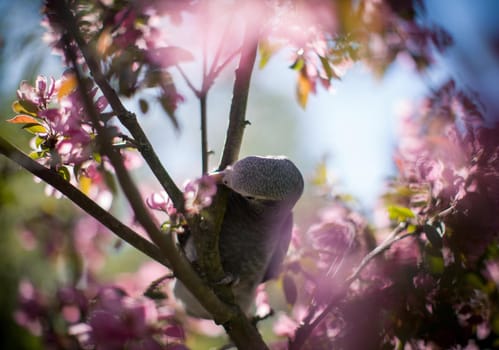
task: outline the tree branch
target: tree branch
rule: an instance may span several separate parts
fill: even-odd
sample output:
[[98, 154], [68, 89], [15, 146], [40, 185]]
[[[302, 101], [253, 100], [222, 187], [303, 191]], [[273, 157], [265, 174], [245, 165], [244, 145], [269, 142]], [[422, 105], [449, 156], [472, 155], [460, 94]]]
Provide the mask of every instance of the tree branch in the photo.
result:
[[101, 223], [119, 237], [143, 253], [167, 267], [170, 267], [168, 262], [155, 245], [142, 237], [101, 207], [82, 192], [60, 176], [56, 171], [46, 168], [35, 161], [0, 136], [0, 152], [5, 156], [53, 187], [63, 194], [88, 214]]
[[184, 200], [183, 195], [161, 163], [150, 142], [138, 122], [136, 116], [125, 108], [117, 94], [111, 86], [101, 70], [99, 63], [95, 58], [95, 54], [87, 44], [81, 35], [78, 27], [76, 19], [68, 7], [66, 1], [62, 0], [57, 0], [57, 11], [59, 11], [61, 19], [64, 20], [64, 25], [70, 36], [77, 44], [82, 53], [90, 71], [96, 83], [99, 87], [120, 121], [127, 129], [135, 139], [139, 150], [148, 165], [156, 177], [170, 197], [175, 207], [182, 213], [184, 209]]
[[229, 117], [229, 124], [221, 161], [218, 168], [222, 170], [237, 160], [241, 146], [244, 130], [246, 123], [245, 117], [246, 113], [251, 76], [256, 57], [258, 41], [258, 37], [255, 26], [250, 19], [245, 31], [241, 52], [240, 62], [235, 74], [235, 80], [233, 90], [233, 95]]
[[204, 87], [207, 77], [203, 75], [203, 87], [200, 91], [195, 87], [187, 76], [183, 69], [177, 64], [175, 67], [177, 68], [186, 83], [191, 90], [194, 94], [199, 100], [200, 104], [200, 118], [201, 140], [202, 169], [202, 174], [206, 174], [208, 169], [208, 152], [207, 129], [207, 97], [208, 89], [205, 89]]
[[199, 98], [200, 106], [201, 142], [202, 167], [202, 174], [206, 174], [208, 171], [208, 162], [209, 154], [208, 147], [207, 124], [207, 92], [203, 92]]

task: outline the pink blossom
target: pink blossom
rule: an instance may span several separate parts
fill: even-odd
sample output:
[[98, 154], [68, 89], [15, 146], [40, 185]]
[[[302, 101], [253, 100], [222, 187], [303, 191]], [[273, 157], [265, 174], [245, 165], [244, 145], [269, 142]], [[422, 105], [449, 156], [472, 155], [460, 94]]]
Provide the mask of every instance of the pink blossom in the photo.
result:
[[216, 181], [213, 177], [208, 175], [201, 176], [202, 177], [192, 181], [188, 181], [184, 186], [184, 191], [185, 207], [187, 212], [193, 214], [198, 214], [203, 209], [211, 205], [212, 201], [212, 197], [216, 194], [217, 188]]
[[54, 78], [50, 77], [48, 80], [45, 76], [41, 75], [37, 77], [34, 87], [30, 85], [27, 81], [21, 81], [20, 87], [17, 91], [17, 95], [19, 99], [33, 103], [39, 110], [45, 110], [50, 102], [54, 99], [56, 91], [56, 84]]
[[164, 211], [168, 216], [174, 216], [177, 212], [171, 200], [168, 195], [164, 190], [159, 192], [153, 193], [148, 197], [146, 199], [146, 203], [148, 207], [154, 210]]
[[256, 309], [256, 315], [260, 317], [264, 317], [270, 313], [271, 309], [269, 302], [269, 298], [267, 293], [265, 289], [265, 286], [266, 285], [262, 284], [257, 288], [256, 293], [255, 299]]
[[289, 337], [293, 337], [297, 328], [298, 328], [299, 324], [294, 320], [288, 316], [284, 314], [280, 313], [273, 327], [273, 330], [276, 335]]
[[18, 307], [14, 314], [15, 321], [20, 325], [25, 327], [36, 335], [41, 335], [42, 327], [40, 322], [46, 312], [47, 312], [45, 302], [41, 295], [36, 290], [32, 283], [28, 280], [24, 279], [19, 283]]
[[125, 295], [124, 292], [116, 288], [103, 288], [99, 294], [89, 314], [88, 323], [88, 327], [82, 330], [89, 335], [83, 338], [83, 332], [78, 335], [81, 340], [87, 339], [90, 344], [99, 348], [108, 349], [137, 348], [135, 349], [161, 349], [160, 343], [154, 337], [160, 330], [154, 326], [158, 321], [158, 314], [153, 301], [145, 298], [132, 298]]

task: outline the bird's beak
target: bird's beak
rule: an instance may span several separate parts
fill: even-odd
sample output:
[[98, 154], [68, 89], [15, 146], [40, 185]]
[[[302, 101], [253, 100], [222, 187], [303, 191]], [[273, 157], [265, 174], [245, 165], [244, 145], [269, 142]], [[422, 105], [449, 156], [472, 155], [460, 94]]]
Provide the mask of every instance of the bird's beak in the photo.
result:
[[218, 172], [213, 172], [207, 175], [214, 180], [216, 184], [223, 184], [223, 180], [225, 175], [225, 171], [216, 171]]

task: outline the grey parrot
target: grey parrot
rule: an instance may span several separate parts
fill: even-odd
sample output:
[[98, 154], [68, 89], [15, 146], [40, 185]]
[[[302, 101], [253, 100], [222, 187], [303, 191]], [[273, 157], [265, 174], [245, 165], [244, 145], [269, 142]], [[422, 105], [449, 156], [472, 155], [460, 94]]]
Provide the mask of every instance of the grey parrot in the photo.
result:
[[[248, 312], [253, 302], [256, 289], [259, 284], [278, 276], [291, 239], [293, 220], [292, 209], [303, 192], [304, 182], [301, 172], [289, 159], [279, 156], [249, 156], [238, 161], [218, 174], [222, 183], [230, 189], [226, 210], [220, 234], [219, 244], [223, 269], [232, 282], [232, 288], [236, 302], [244, 312]], [[177, 281], [174, 288], [175, 297], [181, 300], [190, 315], [202, 318], [212, 318], [209, 314], [190, 293], [183, 284]], [[196, 259], [193, 236], [186, 236], [181, 243], [188, 259], [192, 262]]]

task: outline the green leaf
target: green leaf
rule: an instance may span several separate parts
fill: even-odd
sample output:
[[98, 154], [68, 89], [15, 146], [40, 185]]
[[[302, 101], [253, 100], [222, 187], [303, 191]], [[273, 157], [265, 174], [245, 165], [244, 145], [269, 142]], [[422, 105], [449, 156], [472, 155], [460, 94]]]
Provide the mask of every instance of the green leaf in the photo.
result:
[[264, 68], [270, 59], [281, 47], [281, 45], [277, 44], [273, 44], [271, 43], [267, 40], [263, 40], [259, 43], [259, 47], [258, 47], [260, 55], [259, 68], [262, 69]]
[[336, 79], [341, 80], [340, 76], [337, 75], [334, 70], [331, 66], [330, 63], [326, 57], [320, 56], [319, 55], [320, 60], [328, 79], [329, 80], [333, 78]]
[[66, 181], [70, 181], [70, 173], [67, 167], [63, 166], [61, 166], [57, 171], [60, 176]]
[[445, 223], [442, 221], [438, 221], [434, 223], [433, 222], [433, 226], [436, 230], [438, 234], [439, 234], [441, 238], [445, 235], [446, 230]]
[[42, 151], [34, 151], [30, 153], [29, 152], [29, 157], [34, 160], [36, 160], [45, 157], [47, 153], [48, 152], [44, 150]]
[[445, 267], [444, 259], [443, 258], [438, 256], [428, 255], [427, 258], [428, 270], [429, 268], [430, 273], [436, 275], [440, 275], [444, 273]]
[[12, 104], [12, 110], [17, 113], [22, 114], [27, 114], [31, 115], [36, 116], [36, 109], [35, 112], [31, 111], [31, 108], [27, 108], [22, 105], [25, 104], [26, 106], [26, 103], [21, 103], [21, 101], [14, 101]]
[[108, 188], [111, 192], [112, 194], [116, 194], [117, 192], [117, 187], [116, 182], [114, 176], [111, 172], [104, 170], [103, 173], [105, 182]]
[[316, 186], [322, 186], [326, 185], [328, 180], [328, 176], [327, 165], [325, 160], [323, 160], [316, 166], [315, 173], [312, 179], [312, 184]]
[[472, 273], [468, 273], [465, 275], [465, 279], [467, 283], [468, 284], [473, 288], [481, 290], [484, 290], [484, 284], [482, 280], [478, 275]]
[[290, 67], [292, 69], [297, 71], [301, 71], [304, 66], [305, 66], [305, 62], [303, 58], [300, 55]]
[[[175, 114], [176, 108], [176, 102], [173, 100], [171, 95], [166, 94], [162, 94], [162, 95], [158, 97], [158, 101], [159, 101], [161, 106], [171, 121], [173, 125], [176, 130], [179, 130], [180, 126], [177, 119]], [[172, 89], [175, 89], [174, 85]]]
[[73, 167], [73, 176], [78, 180], [80, 176], [80, 172], [82, 168], [81, 164], [75, 164]]
[[147, 101], [146, 100], [141, 98], [140, 100], [139, 98], [139, 106], [142, 113], [145, 114], [147, 113], [149, 109], [149, 105]]
[[442, 241], [442, 237], [435, 227], [427, 224], [424, 224], [422, 228], [423, 231], [433, 247], [440, 249], [443, 247]]
[[93, 158], [96, 162], [100, 164], [102, 163], [102, 159], [101, 155], [97, 152], [94, 152], [92, 158], [93, 156]]
[[409, 233], [413, 233], [417, 231], [418, 227], [415, 225], [409, 224], [406, 229], [406, 232]]
[[415, 215], [410, 208], [399, 206], [391, 205], [387, 207], [387, 209], [388, 213], [391, 220], [395, 220], [399, 222], [405, 221], [408, 219], [413, 218], [416, 216]]
[[26, 100], [18, 100], [19, 104], [24, 108], [24, 110], [28, 111], [28, 113], [35, 115], [37, 114], [38, 110], [38, 108], [36, 104], [30, 101]]
[[25, 130], [33, 134], [45, 134], [47, 133], [47, 129], [42, 125], [38, 123], [29, 123], [31, 124], [27, 124], [22, 127]]
[[499, 334], [499, 314], [496, 314], [493, 319], [491, 323], [492, 328], [495, 334]]
[[36, 136], [35, 139], [35, 143], [36, 147], [40, 147], [46, 140], [45, 138], [38, 136]]

